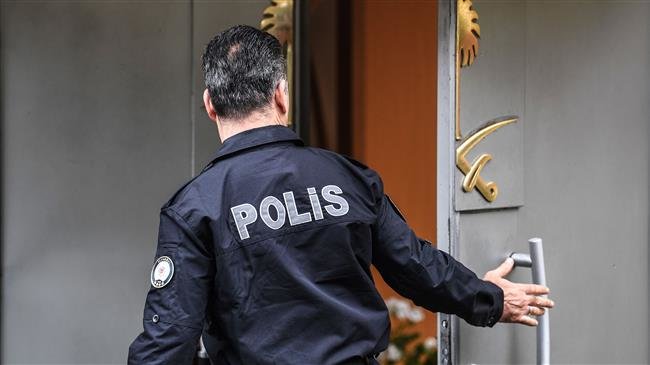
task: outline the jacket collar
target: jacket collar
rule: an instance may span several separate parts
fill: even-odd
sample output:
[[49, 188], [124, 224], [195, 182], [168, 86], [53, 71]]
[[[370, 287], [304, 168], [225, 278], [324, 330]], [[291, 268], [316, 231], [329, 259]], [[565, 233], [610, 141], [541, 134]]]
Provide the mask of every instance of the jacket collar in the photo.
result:
[[303, 146], [303, 141], [298, 137], [294, 131], [287, 127], [279, 125], [271, 125], [244, 131], [234, 135], [226, 139], [218, 150], [213, 158], [213, 163], [217, 160], [244, 150], [271, 143], [290, 141], [298, 145]]

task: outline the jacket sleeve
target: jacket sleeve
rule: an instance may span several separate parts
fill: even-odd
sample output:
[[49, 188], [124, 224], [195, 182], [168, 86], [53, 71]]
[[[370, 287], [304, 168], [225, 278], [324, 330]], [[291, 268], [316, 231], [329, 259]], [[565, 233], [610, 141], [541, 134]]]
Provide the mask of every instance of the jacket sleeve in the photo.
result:
[[382, 194], [378, 209], [378, 218], [374, 233], [373, 252], [373, 262], [386, 282], [400, 294], [414, 301], [414, 303], [431, 311], [458, 315], [471, 325], [492, 327], [500, 319], [503, 308], [503, 292], [498, 286], [479, 279], [473, 272], [446, 253], [438, 250], [428, 242], [417, 237], [387, 196]]
[[157, 288], [152, 284], [147, 296], [144, 311], [143, 325], [144, 331], [134, 340], [129, 349], [128, 364], [191, 364], [197, 349], [197, 345], [202, 331], [210, 289], [212, 285], [214, 272], [214, 260], [210, 250], [203, 245], [183, 218], [170, 208], [164, 208], [161, 213], [158, 244], [156, 254], [157, 261], [166, 256], [173, 264], [173, 273], [170, 281], [164, 286]]

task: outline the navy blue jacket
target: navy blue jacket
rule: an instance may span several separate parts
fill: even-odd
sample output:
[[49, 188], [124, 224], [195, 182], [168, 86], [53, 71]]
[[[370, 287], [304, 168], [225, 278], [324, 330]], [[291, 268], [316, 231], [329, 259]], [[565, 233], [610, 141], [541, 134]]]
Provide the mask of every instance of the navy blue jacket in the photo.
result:
[[381, 352], [387, 347], [390, 330], [388, 311], [373, 282], [370, 266], [374, 265], [389, 285], [402, 295], [428, 310], [455, 314], [476, 326], [493, 326], [501, 317], [504, 293], [496, 286], [478, 279], [474, 273], [448, 255], [416, 236], [384, 193], [381, 179], [376, 172], [353, 160], [326, 150], [305, 147], [292, 130], [281, 126], [269, 126], [246, 131], [228, 138], [203, 172], [180, 190], [162, 208], [156, 257], [171, 261], [174, 271], [170, 276], [168, 265], [148, 292], [144, 312], [144, 330], [129, 348], [129, 364], [191, 364], [201, 334], [213, 364], [295, 364], [306, 365], [341, 364]]

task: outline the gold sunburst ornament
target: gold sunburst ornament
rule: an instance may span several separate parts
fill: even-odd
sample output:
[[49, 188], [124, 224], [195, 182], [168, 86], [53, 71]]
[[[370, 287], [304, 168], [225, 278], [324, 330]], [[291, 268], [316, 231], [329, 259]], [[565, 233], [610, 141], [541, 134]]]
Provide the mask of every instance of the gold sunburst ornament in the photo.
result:
[[292, 42], [293, 18], [293, 0], [273, 0], [269, 6], [263, 11], [263, 18], [260, 24], [261, 29], [275, 36], [283, 46], [290, 45]]
[[[269, 6], [264, 10], [262, 19], [260, 25], [261, 29], [275, 36], [280, 42], [283, 48], [284, 54], [287, 61], [287, 82], [289, 86], [289, 96], [293, 95], [293, 54], [292, 50], [293, 46], [293, 14], [294, 4], [293, 0], [273, 0]], [[289, 124], [292, 125], [293, 107], [293, 103], [290, 103]]]

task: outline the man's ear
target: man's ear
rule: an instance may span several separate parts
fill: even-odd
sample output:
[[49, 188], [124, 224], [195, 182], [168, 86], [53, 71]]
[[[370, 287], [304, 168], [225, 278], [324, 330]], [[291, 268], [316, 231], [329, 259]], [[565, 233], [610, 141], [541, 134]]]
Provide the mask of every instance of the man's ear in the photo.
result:
[[218, 117], [215, 109], [211, 101], [210, 95], [208, 90], [207, 87], [204, 91], [203, 96], [203, 100], [206, 112], [208, 116], [212, 121], [217, 122]]
[[276, 87], [274, 94], [274, 101], [275, 105], [283, 116], [284, 115], [288, 114], [289, 108], [289, 101], [288, 88], [286, 80], [281, 80]]

